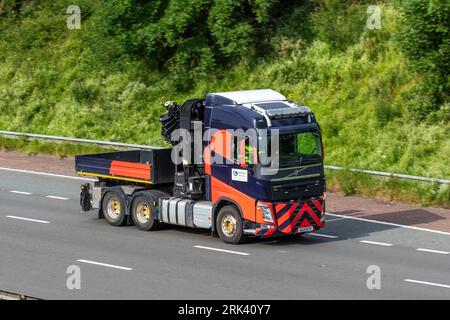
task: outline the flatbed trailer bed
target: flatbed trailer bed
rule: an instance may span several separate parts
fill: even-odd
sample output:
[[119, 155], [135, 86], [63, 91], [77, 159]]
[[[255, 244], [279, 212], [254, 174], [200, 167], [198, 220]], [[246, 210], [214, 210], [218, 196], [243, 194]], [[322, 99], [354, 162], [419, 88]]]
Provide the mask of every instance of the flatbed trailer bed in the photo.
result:
[[152, 185], [173, 183], [174, 177], [174, 167], [166, 164], [171, 163], [171, 148], [166, 149], [157, 149], [145, 151], [139, 150], [114, 152], [76, 156], [75, 161], [76, 172], [80, 175], [96, 177], [100, 180], [117, 180], [127, 182], [140, 183], [148, 185]]

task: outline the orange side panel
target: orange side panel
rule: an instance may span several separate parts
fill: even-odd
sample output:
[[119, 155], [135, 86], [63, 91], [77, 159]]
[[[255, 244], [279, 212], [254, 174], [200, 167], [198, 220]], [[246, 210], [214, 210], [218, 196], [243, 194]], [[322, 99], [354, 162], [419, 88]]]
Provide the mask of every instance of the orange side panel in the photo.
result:
[[255, 216], [256, 200], [246, 195], [238, 190], [212, 176], [211, 179], [212, 202], [216, 203], [220, 198], [224, 197], [234, 201], [240, 206], [243, 212], [243, 217], [250, 221], [255, 221]]
[[127, 162], [119, 161], [112, 161], [110, 169], [110, 174], [123, 177], [138, 178], [138, 179], [151, 180], [151, 168], [150, 164], [144, 164]]
[[[228, 159], [232, 159], [231, 149], [232, 137], [231, 133], [225, 130], [217, 130], [211, 138], [209, 146], [210, 152], [214, 151], [216, 155], [215, 161], [223, 165]], [[208, 162], [211, 163], [212, 159]]]
[[211, 175], [211, 155], [210, 153], [211, 151], [209, 146], [208, 146], [204, 148], [204, 152], [203, 153], [204, 157], [205, 173], [209, 175]]

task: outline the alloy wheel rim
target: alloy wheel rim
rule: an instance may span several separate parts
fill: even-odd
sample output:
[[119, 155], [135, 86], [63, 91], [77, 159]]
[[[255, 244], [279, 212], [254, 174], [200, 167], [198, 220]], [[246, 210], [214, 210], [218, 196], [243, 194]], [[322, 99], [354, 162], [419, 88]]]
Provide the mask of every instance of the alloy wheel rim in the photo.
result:
[[137, 204], [136, 211], [136, 215], [139, 222], [144, 224], [148, 222], [150, 219], [150, 207], [144, 202], [140, 202]]
[[112, 198], [108, 201], [107, 208], [107, 214], [113, 219], [117, 219], [121, 213], [121, 205], [118, 199], [114, 198]]
[[232, 215], [228, 214], [223, 217], [221, 225], [223, 234], [228, 237], [232, 237], [234, 236], [236, 232], [236, 228], [237, 222], [235, 218]]

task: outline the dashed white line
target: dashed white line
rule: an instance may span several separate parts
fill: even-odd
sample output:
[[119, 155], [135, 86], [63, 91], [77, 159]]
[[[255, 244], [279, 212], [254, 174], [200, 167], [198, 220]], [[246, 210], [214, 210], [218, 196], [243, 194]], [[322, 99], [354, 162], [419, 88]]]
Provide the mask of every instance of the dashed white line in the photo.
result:
[[419, 251], [433, 253], [442, 254], [447, 255], [445, 254], [450, 254], [450, 252], [436, 250], [423, 248], [417, 248], [416, 251]]
[[388, 243], [378, 242], [366, 240], [362, 240], [359, 242], [363, 243], [376, 245], [383, 246], [393, 246], [393, 244]]
[[308, 233], [308, 235], [310, 235], [314, 236], [327, 238], [334, 239], [338, 238], [338, 236], [324, 234], [318, 233]]
[[126, 267], [125, 267], [109, 264], [93, 261], [81, 259], [76, 260], [79, 262], [96, 265], [106, 267], [118, 269], [127, 271], [131, 271], [134, 269]]
[[410, 226], [387, 222], [385, 222], [374, 220], [355, 217], [337, 214], [327, 212], [326, 214], [328, 215], [346, 219], [350, 219], [355, 220], [367, 222], [379, 224], [393, 226], [402, 228], [415, 230], [428, 232], [450, 236], [450, 232], [446, 232], [442, 231], [429, 229], [425, 228], [417, 227]]
[[26, 195], [30, 195], [33, 193], [20, 191], [13, 190], [9, 191], [12, 193]]
[[408, 282], [413, 283], [426, 285], [440, 287], [450, 289], [450, 285], [435, 283], [424, 281], [415, 280], [411, 279], [404, 279], [405, 282]]
[[54, 199], [59, 200], [69, 200], [69, 198], [54, 196], [46, 196], [46, 198]]
[[0, 167], [0, 170], [7, 171], [24, 173], [40, 175], [63, 178], [69, 179], [73, 179], [87, 181], [96, 181], [95, 179], [91, 179], [73, 176], [69, 176], [65, 175], [57, 174], [43, 172], [39, 172], [26, 170], [17, 169], [2, 167]]
[[228, 253], [234, 254], [247, 256], [251, 254], [248, 253], [235, 251], [221, 249], [209, 247], [202, 246], [196, 245], [194, 247], [196, 248], [208, 250], [223, 252]]
[[45, 224], [49, 224], [50, 222], [48, 221], [33, 219], [21, 217], [9, 215], [5, 217], [9, 218], [14, 219], [27, 221], [39, 223]]

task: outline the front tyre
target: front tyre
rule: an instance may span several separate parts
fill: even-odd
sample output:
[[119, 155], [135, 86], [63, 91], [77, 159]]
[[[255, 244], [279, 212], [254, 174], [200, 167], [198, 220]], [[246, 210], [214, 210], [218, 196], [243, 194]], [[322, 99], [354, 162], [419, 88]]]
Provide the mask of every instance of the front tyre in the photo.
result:
[[242, 243], [246, 238], [244, 234], [243, 226], [243, 222], [240, 214], [237, 208], [233, 205], [229, 205], [224, 207], [219, 211], [216, 224], [218, 233], [220, 238], [226, 243], [235, 244]]

